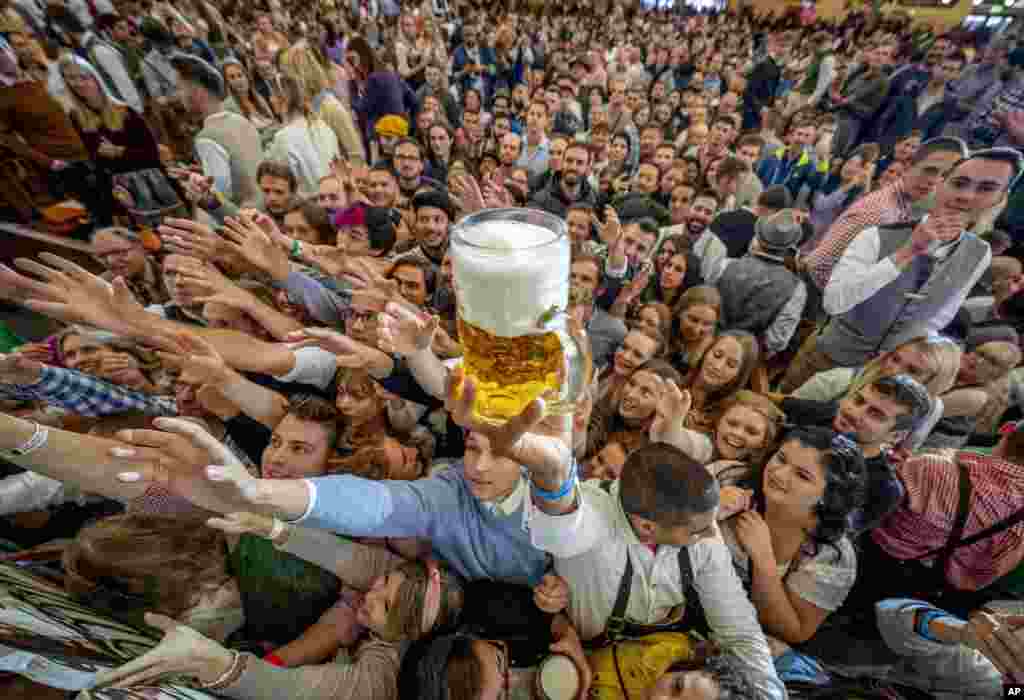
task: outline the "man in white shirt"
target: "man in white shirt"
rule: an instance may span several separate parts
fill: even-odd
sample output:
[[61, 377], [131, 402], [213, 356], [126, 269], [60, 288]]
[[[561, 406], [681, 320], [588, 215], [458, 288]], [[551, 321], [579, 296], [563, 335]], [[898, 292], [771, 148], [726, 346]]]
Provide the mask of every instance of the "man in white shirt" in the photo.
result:
[[461, 369], [456, 369], [449, 383], [447, 404], [456, 423], [487, 436], [492, 449], [528, 466], [533, 508], [528, 520], [533, 544], [555, 556], [555, 571], [569, 583], [571, 603], [567, 612], [582, 639], [593, 640], [621, 628], [641, 631], [680, 621], [687, 599], [697, 595], [716, 645], [735, 658], [758, 690], [756, 698], [786, 698], [754, 609], [735, 572], [730, 555], [715, 526], [719, 500], [719, 484], [704, 467], [670, 444], [656, 443], [630, 453], [618, 483], [578, 482], [577, 465], [571, 454], [571, 416], [543, 416], [543, 403], [536, 400], [519, 416], [499, 427], [481, 424], [471, 417], [476, 391], [475, 379], [465, 377], [458, 397], [455, 389], [463, 378]]
[[860, 366], [877, 353], [887, 351], [911, 339], [937, 333], [952, 321], [965, 299], [990, 264], [992, 255], [987, 243], [968, 231], [976, 219], [1003, 199], [1024, 168], [1024, 157], [1014, 149], [995, 149], [977, 152], [956, 162], [936, 191], [936, 203], [930, 215], [918, 222], [866, 228], [847, 246], [823, 291], [823, 309], [833, 317], [830, 323], [801, 349], [793, 364], [805, 376], [837, 366]]
[[663, 230], [663, 238], [675, 235], [684, 235], [690, 242], [690, 249], [700, 261], [701, 277], [706, 280], [710, 279], [722, 260], [727, 257], [727, 248], [720, 238], [711, 230], [710, 225], [717, 214], [719, 203], [714, 194], [705, 192], [695, 198], [686, 213], [684, 223], [675, 225]]
[[178, 92], [182, 103], [188, 111], [203, 119], [203, 129], [195, 136], [194, 149], [201, 163], [204, 175], [213, 179], [215, 190], [234, 203], [243, 206], [261, 206], [262, 198], [258, 185], [257, 169], [263, 160], [262, 143], [256, 127], [244, 116], [224, 110], [226, 90], [222, 76], [214, 67], [196, 56], [175, 53], [170, 62], [178, 72]]

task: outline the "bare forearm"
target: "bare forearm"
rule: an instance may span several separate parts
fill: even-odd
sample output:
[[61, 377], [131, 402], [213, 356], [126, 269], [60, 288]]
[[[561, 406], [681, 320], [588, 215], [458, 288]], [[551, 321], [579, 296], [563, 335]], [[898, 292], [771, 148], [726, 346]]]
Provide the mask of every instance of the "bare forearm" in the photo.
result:
[[434, 352], [428, 348], [409, 355], [406, 358], [410, 371], [415, 379], [426, 392], [436, 398], [441, 399], [445, 398], [446, 388], [447, 369]]
[[288, 400], [278, 393], [250, 381], [236, 372], [231, 372], [228, 380], [218, 387], [222, 395], [230, 401], [249, 417], [273, 430], [284, 416], [288, 408]]
[[[570, 444], [565, 443], [561, 436], [572, 436], [572, 416], [550, 416], [543, 422], [544, 434], [527, 433], [518, 440], [510, 457], [529, 468], [531, 483], [534, 490], [534, 503], [545, 512], [551, 514], [558, 514], [571, 511], [576, 505], [576, 489], [570, 485], [565, 494], [555, 499], [540, 496], [536, 490], [545, 491], [548, 495], [560, 492], [573, 476], [575, 461]], [[551, 449], [554, 440], [555, 449]]]
[[752, 561], [753, 571], [751, 591], [751, 599], [758, 613], [758, 617], [765, 632], [789, 643], [805, 642], [800, 618], [790, 600], [782, 580], [777, 571], [777, 565], [773, 562], [756, 563]]
[[[5, 457], [19, 466], [56, 480], [75, 485], [83, 490], [117, 500], [129, 500], [143, 495], [146, 489], [144, 485], [124, 483], [117, 479], [117, 474], [126, 470], [124, 463], [113, 460], [108, 451], [119, 443], [104, 439], [49, 427], [47, 440], [44, 445], [27, 455]], [[11, 449], [25, 444], [33, 435], [34, 427], [31, 422], [5, 414], [0, 414], [0, 449]]]
[[247, 313], [274, 338], [281, 341], [285, 340], [289, 333], [302, 329], [302, 325], [295, 319], [276, 310], [254, 298], [246, 309]]

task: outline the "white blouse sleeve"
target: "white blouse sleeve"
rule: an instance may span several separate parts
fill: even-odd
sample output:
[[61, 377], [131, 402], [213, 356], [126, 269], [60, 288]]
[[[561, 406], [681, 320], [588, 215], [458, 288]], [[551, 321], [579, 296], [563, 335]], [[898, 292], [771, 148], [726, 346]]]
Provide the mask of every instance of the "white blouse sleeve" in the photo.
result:
[[824, 610], [831, 612], [837, 610], [845, 600], [856, 578], [856, 554], [850, 541], [844, 536], [835, 546], [824, 544], [819, 545], [817, 553], [812, 557], [803, 559], [796, 568], [789, 573], [785, 580], [785, 585], [802, 599]]

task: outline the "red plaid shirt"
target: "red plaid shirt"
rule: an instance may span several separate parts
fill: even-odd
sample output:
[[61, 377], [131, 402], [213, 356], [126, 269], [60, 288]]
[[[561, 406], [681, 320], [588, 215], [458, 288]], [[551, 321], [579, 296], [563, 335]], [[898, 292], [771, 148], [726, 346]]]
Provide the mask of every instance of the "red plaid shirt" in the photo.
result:
[[892, 224], [912, 219], [911, 201], [903, 189], [901, 180], [867, 195], [854, 203], [830, 226], [821, 242], [805, 259], [806, 267], [818, 288], [824, 290], [829, 281], [834, 268], [841, 258], [850, 242], [867, 227]]
[[[967, 538], [1003, 520], [1024, 507], [1024, 469], [1019, 465], [991, 456], [965, 451], [945, 450], [911, 457], [896, 469], [906, 489], [905, 501], [872, 532], [875, 542], [890, 555], [901, 560], [920, 556], [946, 544], [956, 516], [959, 499], [959, 472], [957, 461], [966, 464], [972, 483], [973, 491], [963, 537]], [[1024, 523], [1020, 523], [975, 544], [957, 549], [951, 557], [947, 573], [947, 582], [963, 590], [979, 590], [1005, 575], [1018, 566], [1024, 556]]]

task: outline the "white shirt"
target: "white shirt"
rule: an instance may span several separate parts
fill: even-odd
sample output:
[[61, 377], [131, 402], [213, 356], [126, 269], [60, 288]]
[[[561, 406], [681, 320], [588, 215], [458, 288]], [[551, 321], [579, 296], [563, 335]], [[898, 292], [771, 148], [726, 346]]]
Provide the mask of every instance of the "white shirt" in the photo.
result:
[[[230, 155], [226, 149], [215, 141], [207, 138], [197, 138], [194, 142], [194, 149], [202, 167], [204, 175], [213, 179], [215, 189], [219, 192], [229, 194], [233, 192], [232, 183], [233, 185], [230, 159]], [[206, 120], [207, 123], [213, 120], [224, 118], [229, 112], [223, 111], [209, 116]]]
[[304, 196], [317, 194], [320, 179], [330, 173], [330, 163], [341, 156], [338, 139], [333, 130], [323, 121], [317, 118], [310, 121], [303, 117], [295, 120], [281, 128], [276, 134], [267, 154], [268, 159], [287, 162], [298, 179], [298, 191]]
[[[850, 242], [835, 268], [823, 294], [823, 306], [826, 313], [833, 316], [845, 313], [869, 299], [900, 276], [903, 270], [893, 263], [890, 256], [879, 261], [880, 243], [878, 226], [873, 226], [865, 229]], [[958, 291], [945, 300], [938, 313], [930, 319], [920, 319], [924, 326], [922, 333], [936, 333], [947, 326], [990, 264], [992, 251], [988, 250], [968, 279], [964, 280]], [[949, 245], [932, 254], [940, 258], [949, 252]]]
[[[705, 229], [693, 244], [691, 250], [701, 263], [701, 275], [703, 279], [708, 280], [723, 259], [727, 257], [727, 248], [718, 237], [709, 228]], [[681, 233], [686, 233], [685, 225], [681, 225]]]
[[[664, 621], [673, 609], [686, 601], [680, 578], [677, 547], [660, 546], [656, 554], [639, 541], [620, 504], [618, 483], [613, 484], [610, 493], [604, 491], [595, 479], [578, 486], [578, 508], [569, 514], [551, 516], [531, 507], [529, 526], [533, 545], [554, 555], [556, 572], [567, 581], [571, 592], [569, 614], [582, 640], [594, 639], [603, 632], [613, 608], [628, 556], [633, 564], [633, 576], [626, 616], [637, 623], [650, 624]], [[719, 534], [689, 546], [694, 583], [716, 643], [779, 685], [774, 697], [784, 698], [785, 692], [775, 673], [772, 659], [754, 609], [735, 572], [730, 554]]]
[[333, 353], [318, 347], [304, 347], [293, 351], [295, 363], [292, 369], [284, 375], [273, 377], [281, 382], [305, 384], [317, 387], [322, 390], [326, 389], [332, 381], [337, 371], [337, 356]]

